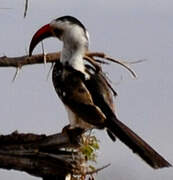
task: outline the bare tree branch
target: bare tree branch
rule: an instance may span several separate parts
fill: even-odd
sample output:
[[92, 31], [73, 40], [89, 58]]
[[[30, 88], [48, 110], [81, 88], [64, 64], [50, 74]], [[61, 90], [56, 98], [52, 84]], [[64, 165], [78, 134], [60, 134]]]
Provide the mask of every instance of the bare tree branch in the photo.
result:
[[[30, 57], [29, 56], [13, 57], [5, 57], [7, 56], [0, 57], [0, 67], [9, 67], [9, 66], [13, 67], [20, 68], [25, 65], [38, 64], [44, 63], [46, 58], [46, 62], [48, 63], [52, 63], [55, 62], [60, 59], [60, 52], [56, 52], [58, 53], [54, 53], [42, 54], [34, 55]], [[117, 60], [108, 56], [104, 53], [100, 52], [89, 52], [85, 54], [84, 59], [94, 66], [97, 71], [101, 70], [101, 68], [100, 64], [107, 64], [107, 62], [103, 61], [104, 60], [105, 60], [118, 64], [125, 68], [131, 73], [133, 77], [136, 77], [136, 73], [125, 63], [123, 61]], [[96, 59], [94, 59], [96, 58], [94, 57], [104, 59], [102, 60], [101, 61]], [[139, 62], [138, 60], [137, 63]]]
[[[12, 57], [5, 57], [7, 56], [0, 57], [0, 67], [17, 67], [15, 68], [19, 67], [20, 68], [25, 65], [40, 64], [44, 63], [44, 56], [41, 54], [37, 54], [39, 55], [34, 55], [30, 57], [28, 56]], [[56, 62], [59, 57], [60, 57], [60, 53], [50, 53], [46, 55], [46, 58], [48, 63], [52, 62]]]
[[[53, 177], [52, 180], [58, 177], [64, 177], [68, 174], [75, 174], [73, 173], [80, 174], [80, 169], [79, 155], [77, 152], [73, 152], [65, 149], [66, 148], [72, 148], [79, 146], [79, 142], [72, 143], [69, 138], [68, 134], [65, 132], [48, 136], [44, 135], [26, 134], [19, 134], [16, 132], [6, 136], [2, 135], [0, 137], [0, 168], [9, 169], [13, 169], [17, 170], [24, 171], [32, 175], [44, 178]], [[80, 137], [82, 132], [76, 131], [75, 137]]]

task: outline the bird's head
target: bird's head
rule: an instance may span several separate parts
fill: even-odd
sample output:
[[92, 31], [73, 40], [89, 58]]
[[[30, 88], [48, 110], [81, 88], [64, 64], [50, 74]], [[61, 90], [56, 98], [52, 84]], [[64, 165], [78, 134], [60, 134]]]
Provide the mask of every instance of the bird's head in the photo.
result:
[[77, 19], [71, 16], [64, 16], [54, 20], [40, 28], [34, 35], [31, 41], [29, 49], [29, 55], [31, 56], [34, 49], [39, 42], [47, 38], [51, 37], [55, 37], [62, 41], [63, 41], [64, 47], [71, 50], [71, 49], [74, 50], [81, 47], [86, 50], [88, 49], [88, 42], [89, 36], [87, 31], [82, 23]]

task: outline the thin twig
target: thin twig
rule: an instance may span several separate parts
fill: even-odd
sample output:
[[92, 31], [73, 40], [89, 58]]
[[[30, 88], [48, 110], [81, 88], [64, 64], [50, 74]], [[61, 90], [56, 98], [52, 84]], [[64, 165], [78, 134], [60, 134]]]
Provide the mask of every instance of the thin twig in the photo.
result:
[[136, 64], [141, 63], [147, 61], [147, 59], [139, 59], [141, 60], [131, 61], [122, 61], [123, 63], [131, 65], [129, 64]]
[[112, 164], [108, 164], [100, 168], [94, 169], [96, 170], [86, 172], [86, 175], [91, 175], [97, 173], [102, 170], [110, 166]]
[[12, 82], [14, 82], [19, 74], [20, 73], [20, 69], [22, 68], [18, 67], [17, 66], [16, 71], [12, 80]]
[[54, 63], [52, 63], [50, 68], [49, 69], [47, 76], [46, 80], [47, 79], [48, 80], [52, 70], [54, 66]]
[[44, 50], [44, 46], [43, 41], [41, 41], [41, 45], [43, 54], [44, 65], [46, 68], [47, 59], [46, 58], [46, 54]]
[[118, 64], [122, 66], [128, 70], [132, 75], [135, 79], [137, 76], [135, 72], [129, 67], [125, 64], [120, 61], [117, 60], [110, 57], [105, 56], [104, 58], [108, 60]]
[[115, 59], [108, 56], [104, 53], [100, 52], [90, 52], [86, 55], [92, 57], [96, 56], [94, 57], [99, 57], [110, 61], [118, 64], [122, 66], [128, 70], [132, 75], [135, 79], [137, 76], [135, 72], [129, 67], [124, 63], [121, 61]]
[[25, 19], [27, 13], [28, 7], [28, 0], [26, 0], [25, 3], [24, 16]]
[[101, 67], [99, 63], [94, 60], [96, 59], [92, 59], [94, 58], [88, 56], [84, 56], [84, 60], [85, 59], [91, 64], [95, 67], [97, 72], [101, 70]]

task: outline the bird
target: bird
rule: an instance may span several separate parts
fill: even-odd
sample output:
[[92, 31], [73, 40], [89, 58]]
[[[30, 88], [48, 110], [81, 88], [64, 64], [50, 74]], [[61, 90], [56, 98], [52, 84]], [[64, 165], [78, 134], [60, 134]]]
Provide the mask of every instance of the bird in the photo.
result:
[[54, 87], [59, 97], [63, 103], [67, 112], [70, 124], [69, 129], [81, 128], [87, 131], [94, 128], [99, 129], [106, 129], [108, 134], [114, 142], [117, 138], [141, 158], [151, 167], [154, 169], [173, 166], [166, 160], [147, 143], [133, 131], [122, 122], [118, 118], [114, 110], [114, 106], [112, 89], [108, 85], [105, 75], [103, 71], [97, 71], [92, 65], [84, 63], [84, 54], [89, 51], [89, 33], [83, 24], [76, 18], [72, 16], [66, 15], [53, 20], [39, 29], [33, 36], [29, 48], [29, 55], [30, 57], [38, 43], [47, 38], [52, 37], [58, 38], [63, 44], [62, 50], [60, 56], [60, 60], [55, 63], [52, 74], [52, 79]]

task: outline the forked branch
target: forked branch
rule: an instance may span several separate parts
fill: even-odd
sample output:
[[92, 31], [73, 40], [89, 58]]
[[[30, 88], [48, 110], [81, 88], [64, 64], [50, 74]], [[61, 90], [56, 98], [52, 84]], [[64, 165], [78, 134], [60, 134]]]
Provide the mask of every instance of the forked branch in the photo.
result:
[[[47, 63], [51, 63], [55, 62], [60, 59], [60, 52], [56, 52], [58, 53], [49, 53], [45, 55], [41, 54], [30, 56], [32, 57], [27, 56], [15, 57], [5, 57], [7, 56], [0, 57], [0, 67], [9, 67], [9, 66], [13, 67], [20, 68], [25, 65], [38, 64], [44, 63], [45, 61], [45, 57]], [[125, 63], [123, 61], [117, 60], [108, 56], [104, 53], [98, 52], [88, 52], [84, 57], [84, 59], [94, 66], [96, 69], [97, 70], [101, 70], [101, 68], [100, 64], [108, 64], [107, 61], [115, 63], [120, 65], [127, 69], [132, 75], [134, 77], [136, 77], [136, 75], [134, 71]], [[103, 60], [98, 60], [97, 58], [101, 58]]]

